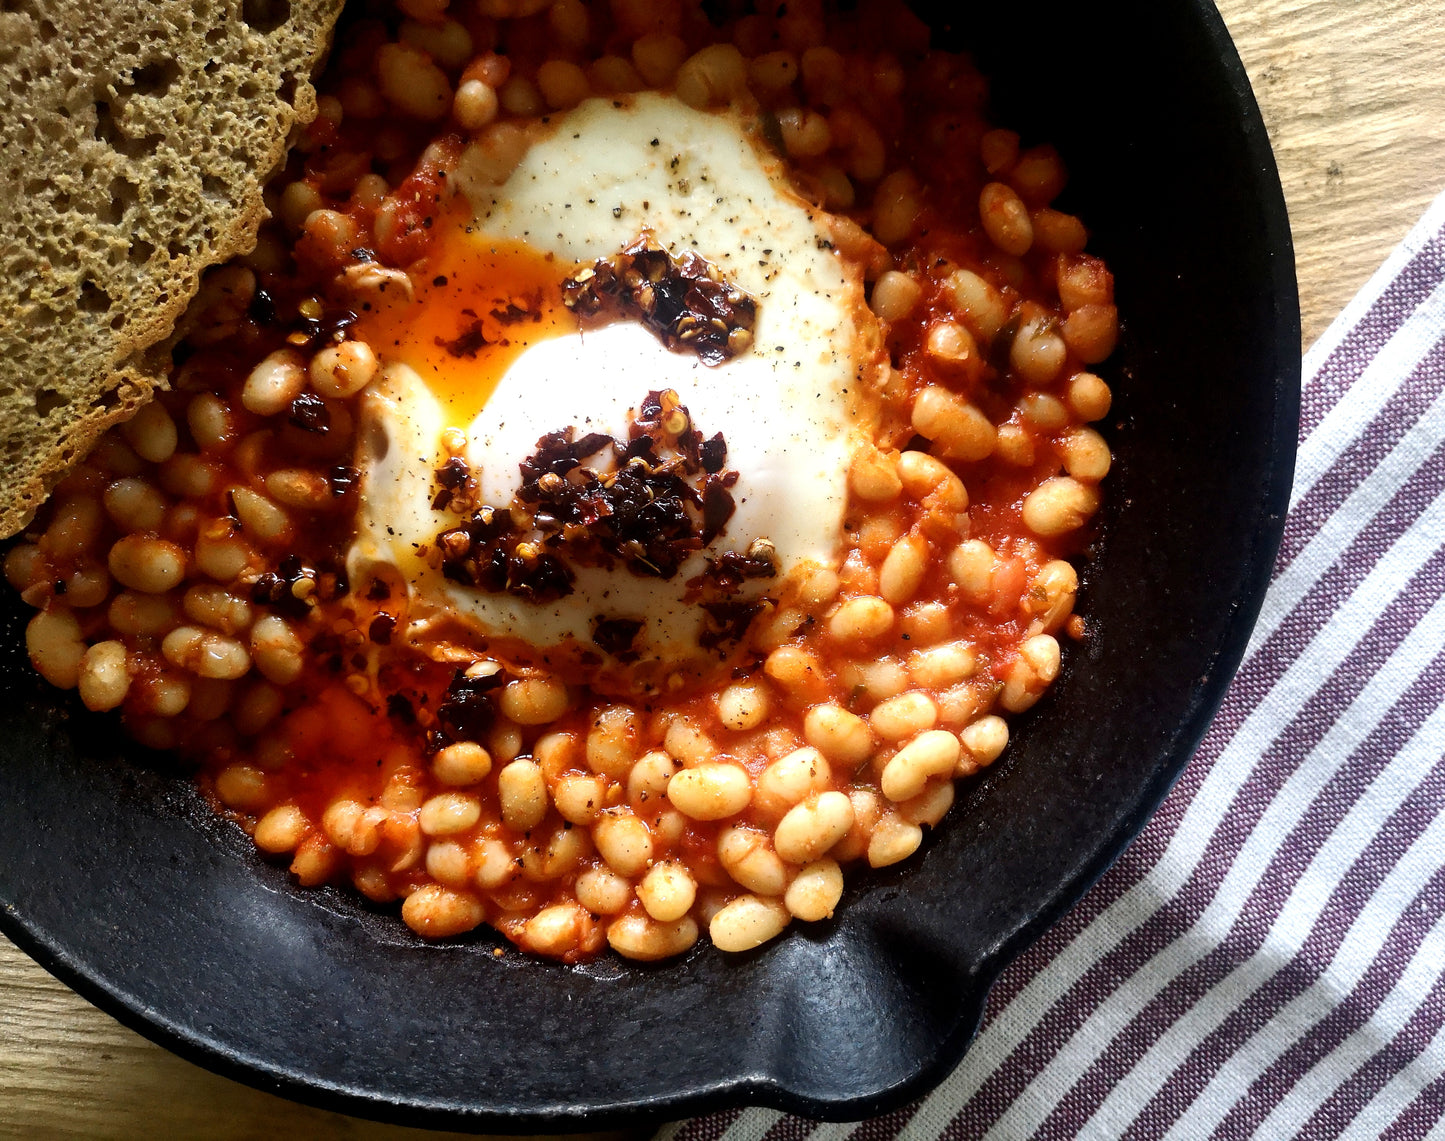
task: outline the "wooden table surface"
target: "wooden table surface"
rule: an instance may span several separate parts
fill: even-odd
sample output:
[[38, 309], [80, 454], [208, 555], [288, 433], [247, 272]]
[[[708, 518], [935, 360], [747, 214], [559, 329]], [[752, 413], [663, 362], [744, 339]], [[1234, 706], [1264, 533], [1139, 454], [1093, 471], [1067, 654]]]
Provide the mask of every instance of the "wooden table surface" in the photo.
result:
[[[1246, 65], [1275, 148], [1293, 224], [1306, 346], [1319, 335], [1445, 185], [1445, 7], [1429, 0], [1223, 0], [1219, 4]], [[320, 1139], [368, 1139], [449, 1136], [378, 1125], [295, 1105], [220, 1077], [170, 1055], [87, 1004], [0, 937], [0, 1137], [173, 1138], [260, 1138], [290, 1134]]]

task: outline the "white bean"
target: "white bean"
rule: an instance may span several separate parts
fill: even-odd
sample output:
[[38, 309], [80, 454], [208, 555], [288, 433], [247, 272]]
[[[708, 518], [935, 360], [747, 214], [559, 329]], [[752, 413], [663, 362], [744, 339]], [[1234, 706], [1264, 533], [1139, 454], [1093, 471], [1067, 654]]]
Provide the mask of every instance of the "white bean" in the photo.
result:
[[783, 859], [796, 864], [807, 864], [819, 859], [848, 832], [852, 825], [854, 816], [852, 803], [847, 795], [836, 791], [826, 791], [797, 804], [785, 814], [774, 833], [774, 847]]
[[98, 711], [114, 709], [124, 701], [131, 684], [131, 677], [127, 664], [127, 652], [124, 644], [114, 639], [93, 644], [81, 657], [78, 680], [80, 698], [89, 710]]
[[271, 353], [252, 369], [243, 386], [241, 400], [247, 410], [262, 416], [272, 416], [283, 412], [305, 390], [307, 378], [306, 365], [300, 353], [293, 349], [285, 348]]
[[752, 785], [748, 772], [738, 765], [723, 762], [703, 764], [677, 773], [669, 780], [666, 796], [673, 806], [685, 815], [698, 820], [716, 820], [735, 815], [747, 806], [752, 797]]
[[880, 778], [880, 785], [885, 795], [895, 802], [910, 799], [921, 792], [930, 777], [951, 774], [958, 760], [961, 748], [959, 738], [945, 730], [930, 730], [919, 735], [898, 751], [887, 763]]
[[788, 909], [779, 901], [745, 894], [733, 900], [720, 909], [712, 918], [709, 925], [709, 934], [715, 947], [724, 952], [740, 952], [753, 949], [780, 934], [792, 919]]
[[607, 929], [608, 943], [620, 954], [627, 958], [642, 961], [653, 961], [678, 955], [692, 946], [698, 938], [698, 926], [691, 917], [685, 916], [671, 923], [661, 923], [645, 915], [626, 915], [613, 922]]
[[783, 903], [794, 917], [807, 921], [816, 921], [831, 917], [843, 891], [843, 873], [838, 863], [831, 859], [823, 859], [805, 866], [788, 886]]

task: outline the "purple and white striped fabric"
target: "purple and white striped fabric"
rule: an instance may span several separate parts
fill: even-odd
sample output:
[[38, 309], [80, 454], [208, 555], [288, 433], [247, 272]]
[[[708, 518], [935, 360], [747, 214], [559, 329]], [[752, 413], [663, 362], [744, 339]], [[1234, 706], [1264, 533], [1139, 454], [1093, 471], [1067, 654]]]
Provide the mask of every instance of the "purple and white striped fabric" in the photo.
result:
[[1071, 913], [1003, 973], [990, 998], [981, 1033], [962, 1064], [935, 1092], [898, 1112], [862, 1123], [831, 1126], [755, 1108], [667, 1126], [658, 1141], [932, 1141], [937, 1138], [1386, 1138], [1390, 1141], [1445, 1138], [1445, 202], [1444, 195], [1306, 357], [1299, 451], [1290, 515], [1270, 590], [1239, 673], [1197, 755], [1146, 830]]

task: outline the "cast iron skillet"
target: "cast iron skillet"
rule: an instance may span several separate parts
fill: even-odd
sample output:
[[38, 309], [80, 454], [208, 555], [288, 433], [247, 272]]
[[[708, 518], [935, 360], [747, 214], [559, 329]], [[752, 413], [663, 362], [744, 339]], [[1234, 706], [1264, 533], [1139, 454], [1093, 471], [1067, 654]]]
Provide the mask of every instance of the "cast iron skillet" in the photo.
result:
[[903, 865], [853, 879], [835, 923], [801, 926], [755, 953], [728, 959], [701, 945], [683, 959], [646, 968], [610, 959], [575, 970], [521, 957], [488, 934], [443, 946], [423, 945], [393, 916], [374, 914], [338, 893], [297, 891], [160, 760], [125, 746], [113, 722], [91, 717], [35, 680], [20, 650], [23, 615], [8, 591], [0, 666], [0, 927], [47, 968], [121, 1021], [192, 1060], [256, 1086], [341, 1111], [416, 1124], [512, 1131], [589, 1128], [754, 1102], [830, 1119], [860, 1119], [917, 1097], [956, 1065], [976, 1029], [987, 988], [1000, 969], [1079, 897], [1144, 823], [1189, 758], [1238, 663], [1268, 579], [1290, 487], [1298, 404], [1300, 334], [1290, 232], [1269, 145], [1240, 62], [1209, 0], [1068, 3], [935, 8], [942, 43], [969, 46], [994, 82], [994, 120], [1058, 144], [1074, 174], [1063, 205], [1083, 215], [1115, 273], [1127, 335], [1105, 371], [1118, 395], [1108, 431], [1118, 462], [1106, 486], [1105, 540], [1085, 569], [1082, 607], [1092, 630], [1051, 695], [1018, 724], [1007, 758], [969, 788], [924, 851]]

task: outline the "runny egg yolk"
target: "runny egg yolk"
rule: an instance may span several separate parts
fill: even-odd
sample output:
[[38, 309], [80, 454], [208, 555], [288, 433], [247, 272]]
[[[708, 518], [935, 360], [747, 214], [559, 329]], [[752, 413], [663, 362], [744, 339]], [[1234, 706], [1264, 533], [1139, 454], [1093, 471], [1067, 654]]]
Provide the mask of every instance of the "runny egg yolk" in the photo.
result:
[[[405, 583], [407, 639], [432, 656], [461, 658], [464, 647], [567, 672], [613, 689], [674, 685], [715, 672], [733, 648], [703, 636], [713, 619], [699, 604], [695, 583], [711, 557], [765, 547], [775, 553], [777, 575], [742, 585], [736, 600], [778, 599], [812, 569], [840, 560], [849, 456], [871, 427], [871, 394], [885, 360], [857, 271], [832, 251], [826, 219], [788, 188], [779, 161], [758, 147], [756, 127], [734, 113], [701, 113], [662, 95], [638, 95], [627, 101], [592, 100], [555, 119], [500, 186], [469, 175], [466, 155], [456, 172], [472, 211], [443, 232], [437, 253], [412, 273], [415, 297], [366, 313], [358, 329], [384, 360], [383, 375], [364, 396], [361, 503], [349, 565], [354, 583], [376, 575]], [[621, 565], [576, 565], [568, 593], [542, 601], [472, 585], [444, 572], [437, 536], [460, 522], [439, 497], [435, 471], [452, 455], [466, 461], [482, 503], [504, 511], [521, 483], [519, 468], [546, 434], [566, 429], [624, 440], [648, 392], [674, 391], [703, 438], [723, 435], [735, 507], [721, 534], [668, 577], [635, 573]], [[562, 303], [562, 282], [579, 268], [615, 255], [644, 235], [676, 256], [694, 250], [757, 301], [752, 347], [716, 366], [671, 348], [635, 320], [583, 327]], [[614, 619], [638, 628], [627, 656], [618, 659], [597, 637], [598, 623]]]
[[452, 216], [423, 273], [413, 273], [412, 301], [385, 299], [361, 315], [354, 332], [384, 359], [402, 362], [414, 370], [430, 394], [440, 402], [450, 424], [467, 425], [484, 407], [505, 373], [528, 348], [546, 339], [578, 331], [578, 319], [562, 304], [561, 281], [572, 266], [520, 240], [478, 237], [465, 213]]

